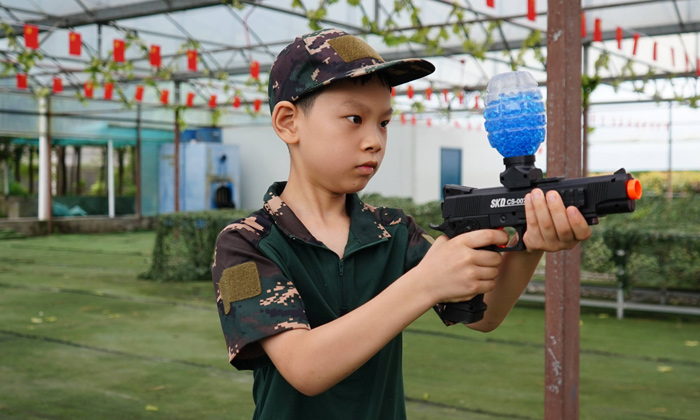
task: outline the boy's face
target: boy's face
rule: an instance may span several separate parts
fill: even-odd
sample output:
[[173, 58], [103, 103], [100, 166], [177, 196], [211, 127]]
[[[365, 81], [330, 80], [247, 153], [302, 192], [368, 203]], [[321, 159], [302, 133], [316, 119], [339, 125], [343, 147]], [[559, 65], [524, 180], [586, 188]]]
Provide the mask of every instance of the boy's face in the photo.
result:
[[387, 138], [387, 127], [392, 115], [390, 90], [377, 79], [372, 79], [364, 85], [343, 80], [329, 85], [316, 99], [310, 109], [299, 114], [299, 142], [293, 164], [306, 180], [316, 186], [334, 193], [354, 193], [363, 189], [379, 168], [385, 153]]

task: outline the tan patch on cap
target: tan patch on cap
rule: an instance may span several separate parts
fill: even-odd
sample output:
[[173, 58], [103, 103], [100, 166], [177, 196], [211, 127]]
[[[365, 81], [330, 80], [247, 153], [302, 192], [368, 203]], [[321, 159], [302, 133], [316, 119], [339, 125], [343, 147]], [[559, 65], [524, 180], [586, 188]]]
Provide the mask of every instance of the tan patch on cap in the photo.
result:
[[378, 60], [384, 62], [380, 55], [368, 44], [362, 40], [352, 35], [346, 35], [340, 37], [328, 40], [327, 42], [346, 63], [349, 62], [364, 58], [373, 58]]
[[262, 291], [260, 279], [256, 264], [250, 261], [224, 270], [219, 281], [219, 286], [220, 294], [226, 315], [230, 312], [230, 304], [239, 301], [260, 295]]

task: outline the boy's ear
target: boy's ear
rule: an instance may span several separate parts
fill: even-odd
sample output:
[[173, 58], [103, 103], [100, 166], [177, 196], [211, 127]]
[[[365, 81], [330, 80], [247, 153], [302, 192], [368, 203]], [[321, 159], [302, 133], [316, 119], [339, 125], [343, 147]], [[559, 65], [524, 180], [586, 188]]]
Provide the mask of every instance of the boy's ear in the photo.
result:
[[297, 143], [299, 139], [297, 121], [300, 116], [301, 110], [294, 104], [288, 101], [281, 101], [274, 106], [271, 118], [273, 128], [279, 137], [288, 145]]

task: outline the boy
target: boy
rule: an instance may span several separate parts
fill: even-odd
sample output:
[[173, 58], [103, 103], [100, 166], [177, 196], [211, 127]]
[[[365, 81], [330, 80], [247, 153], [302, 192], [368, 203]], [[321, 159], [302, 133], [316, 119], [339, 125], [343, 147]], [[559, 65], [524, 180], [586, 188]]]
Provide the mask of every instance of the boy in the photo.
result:
[[212, 271], [220, 317], [232, 365], [239, 369], [254, 369], [255, 419], [400, 419], [406, 417], [401, 369], [401, 331], [425, 312], [442, 302], [466, 301], [483, 292], [488, 306], [484, 319], [468, 327], [488, 332], [500, 324], [528, 283], [544, 251], [568, 250], [591, 234], [588, 225], [576, 208], [565, 209], [559, 196], [535, 190], [526, 199], [528, 225], [524, 240], [529, 250], [502, 255], [477, 248], [509, 241], [506, 232], [480, 229], [448, 240], [443, 236], [432, 242], [422, 229], [399, 209], [375, 208], [362, 203], [357, 196], [378, 169], [387, 146], [387, 125], [392, 117], [390, 87], [430, 74], [435, 68], [425, 60], [413, 59], [385, 62], [366, 42], [338, 30], [326, 29], [298, 38], [279, 54], [270, 72], [269, 96], [273, 128], [289, 148], [291, 167], [287, 183], [274, 183], [265, 196], [262, 209], [224, 229], [218, 238], [215, 260]]

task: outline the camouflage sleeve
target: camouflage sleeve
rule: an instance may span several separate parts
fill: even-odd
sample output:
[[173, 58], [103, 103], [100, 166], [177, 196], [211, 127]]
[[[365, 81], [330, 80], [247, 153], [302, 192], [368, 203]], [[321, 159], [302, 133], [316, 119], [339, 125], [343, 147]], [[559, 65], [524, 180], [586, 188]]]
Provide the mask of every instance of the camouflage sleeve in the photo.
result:
[[219, 235], [216, 246], [212, 274], [219, 316], [228, 351], [230, 363], [238, 369], [252, 369], [270, 362], [259, 343], [261, 339], [292, 329], [310, 329], [301, 298], [294, 284], [284, 275], [276, 264], [260, 253], [256, 246], [264, 231], [262, 218], [252, 216], [227, 226]]
[[406, 220], [408, 232], [408, 242], [406, 251], [405, 266], [404, 270], [407, 272], [414, 267], [421, 261], [434, 241], [432, 237], [427, 234], [415, 221], [412, 216], [407, 216]]

